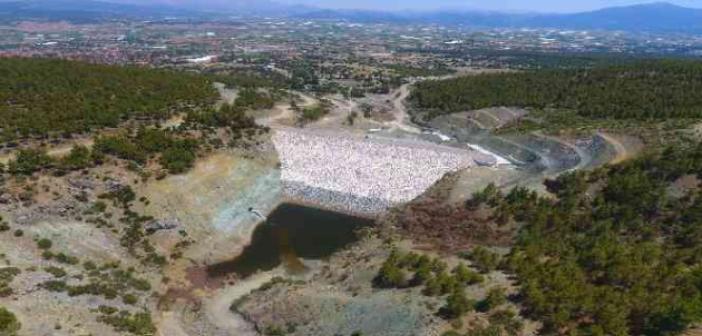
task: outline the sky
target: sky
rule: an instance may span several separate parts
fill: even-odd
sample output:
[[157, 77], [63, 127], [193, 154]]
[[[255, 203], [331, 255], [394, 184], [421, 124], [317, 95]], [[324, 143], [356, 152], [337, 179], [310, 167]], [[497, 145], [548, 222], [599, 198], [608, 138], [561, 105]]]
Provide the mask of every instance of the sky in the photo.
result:
[[[278, 2], [289, 4], [303, 4], [321, 7], [332, 8], [390, 10], [402, 10], [406, 9], [417, 10], [454, 9], [472, 9], [506, 11], [523, 12], [574, 12], [592, 10], [606, 7], [630, 5], [655, 1], [629, 0], [278, 0]], [[667, 2], [683, 6], [702, 8], [702, 0], [671, 0]]]
[[687, 7], [702, 8], [702, 0], [104, 0], [102, 1], [124, 2], [140, 4], [149, 3], [155, 3], [177, 5], [185, 5], [196, 8], [229, 8], [236, 7], [236, 4], [252, 5], [259, 5], [266, 4], [275, 7], [275, 3], [293, 5], [299, 4], [325, 8], [348, 9], [385, 10], [389, 11], [406, 10], [412, 10], [421, 11], [447, 9], [480, 10], [487, 10], [509, 12], [528, 12], [557, 13], [580, 12], [615, 6], [624, 6], [637, 4], [663, 1]]

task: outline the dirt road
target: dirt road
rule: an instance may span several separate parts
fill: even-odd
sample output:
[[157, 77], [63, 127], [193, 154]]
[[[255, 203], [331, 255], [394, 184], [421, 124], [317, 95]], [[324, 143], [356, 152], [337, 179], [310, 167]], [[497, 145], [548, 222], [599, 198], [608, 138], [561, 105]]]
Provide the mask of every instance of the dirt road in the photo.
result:
[[608, 163], [615, 164], [620, 163], [632, 157], [633, 156], [624, 144], [620, 140], [613, 136], [599, 131], [597, 135], [601, 137], [611, 145], [612, 145], [616, 153], [614, 158]]
[[162, 312], [158, 320], [158, 336], [203, 336], [202, 330], [207, 330], [207, 335], [260, 336], [254, 326], [237, 313], [230, 310], [231, 305], [236, 301], [248, 295], [276, 277], [285, 275], [281, 268], [272, 271], [260, 273], [239, 281], [233, 285], [222, 288], [206, 294], [201, 306], [202, 311], [199, 315], [205, 318], [205, 323], [197, 326], [189, 326], [192, 320], [186, 317], [191, 311], [192, 307], [184, 306], [175, 306], [172, 310]]
[[[284, 126], [289, 126], [293, 124], [297, 117], [289, 102], [282, 102], [275, 105], [272, 110], [270, 115], [258, 118], [255, 121], [260, 125], [270, 127], [283, 125]], [[302, 103], [298, 105], [301, 108], [311, 107], [318, 103], [318, 100], [308, 95], [297, 92], [294, 92], [302, 99]]]
[[410, 94], [409, 88], [411, 84], [404, 84], [393, 93], [393, 111], [394, 121], [386, 122], [385, 124], [394, 128], [402, 130], [411, 133], [418, 134], [422, 133], [420, 129], [412, 124], [404, 102]]
[[531, 133], [535, 136], [546, 139], [560, 144], [574, 151], [578, 155], [579, 159], [579, 163], [574, 167], [568, 170], [570, 171], [574, 171], [582, 169], [588, 165], [592, 162], [592, 156], [586, 152], [582, 149], [568, 142], [556, 137], [546, 135], [539, 131]]
[[281, 269], [268, 272], [260, 273], [239, 282], [232, 286], [218, 290], [203, 302], [203, 308], [211, 323], [215, 325], [216, 327], [225, 331], [230, 335], [245, 336], [257, 336], [258, 334], [253, 326], [237, 313], [231, 311], [230, 308], [233, 302], [247, 295], [273, 279], [273, 278], [282, 274]]

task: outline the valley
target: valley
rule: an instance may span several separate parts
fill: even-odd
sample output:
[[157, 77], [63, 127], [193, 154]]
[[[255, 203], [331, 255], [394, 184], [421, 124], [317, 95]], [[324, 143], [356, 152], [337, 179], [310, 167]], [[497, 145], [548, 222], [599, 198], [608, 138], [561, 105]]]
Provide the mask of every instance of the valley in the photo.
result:
[[113, 14], [113, 20], [50, 22], [40, 19], [0, 22], [0, 169], [0, 335], [275, 336], [402, 336], [671, 335], [694, 334], [702, 322], [702, 203], [701, 70], [695, 34], [652, 32], [573, 31], [518, 28], [491, 29], [423, 22], [406, 23], [341, 19], [333, 17], [163, 17], [146, 20]]

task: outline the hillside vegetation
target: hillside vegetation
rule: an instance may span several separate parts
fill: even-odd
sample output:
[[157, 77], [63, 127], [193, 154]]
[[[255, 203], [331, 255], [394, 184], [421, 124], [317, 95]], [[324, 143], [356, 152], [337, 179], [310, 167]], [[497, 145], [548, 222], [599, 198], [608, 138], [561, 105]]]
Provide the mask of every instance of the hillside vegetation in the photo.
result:
[[215, 72], [209, 75], [213, 81], [219, 82], [224, 84], [228, 87], [235, 88], [268, 88], [283, 89], [289, 87], [288, 79], [281, 74], [274, 72], [267, 72], [252, 70], [230, 70], [232, 71]]
[[546, 183], [549, 190], [556, 195], [556, 199], [541, 197], [527, 189], [517, 188], [505, 195], [493, 186], [475, 195], [467, 207], [486, 207], [492, 209], [494, 218], [523, 223], [515, 247], [501, 266], [517, 275], [521, 290], [520, 298], [529, 316], [544, 322], [543, 334], [594, 335], [678, 335], [689, 326], [702, 320], [702, 193], [698, 186], [689, 185], [683, 189], [675, 182], [682, 176], [702, 176], [702, 145], [661, 151], [623, 164], [594, 171], [570, 173]]
[[115, 127], [125, 118], [134, 117], [154, 119], [164, 119], [176, 112], [183, 112], [180, 108], [208, 103], [216, 99], [217, 94], [208, 78], [199, 75], [132, 67], [120, 67], [59, 60], [7, 58], [0, 58], [0, 112], [0, 142], [30, 136], [41, 136], [88, 131], [96, 127]]
[[416, 107], [429, 111], [428, 117], [466, 110], [471, 110], [497, 106], [512, 106], [538, 108], [552, 108], [575, 109], [581, 116], [593, 118], [632, 119], [644, 120], [674, 118], [702, 118], [702, 63], [678, 60], [657, 60], [583, 69], [555, 69], [514, 73], [484, 74], [437, 81], [429, 81], [418, 83], [410, 98]]

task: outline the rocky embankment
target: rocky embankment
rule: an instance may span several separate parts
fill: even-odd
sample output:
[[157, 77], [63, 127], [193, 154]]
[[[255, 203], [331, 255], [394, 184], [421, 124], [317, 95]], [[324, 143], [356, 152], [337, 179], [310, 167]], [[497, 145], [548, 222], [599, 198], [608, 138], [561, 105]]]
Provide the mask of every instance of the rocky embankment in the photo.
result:
[[418, 140], [396, 139], [350, 133], [286, 128], [279, 128], [274, 131], [273, 142], [279, 154], [281, 163], [281, 176], [285, 196], [293, 200], [354, 214], [371, 215], [378, 214], [393, 206], [410, 201], [424, 192], [447, 173], [476, 166], [476, 161], [485, 161], [491, 158], [487, 155], [479, 152], [448, 147]]

